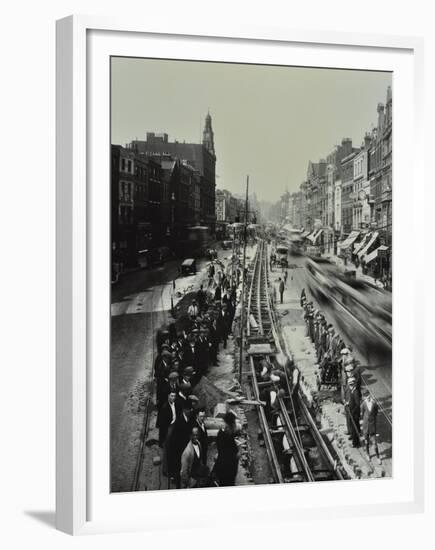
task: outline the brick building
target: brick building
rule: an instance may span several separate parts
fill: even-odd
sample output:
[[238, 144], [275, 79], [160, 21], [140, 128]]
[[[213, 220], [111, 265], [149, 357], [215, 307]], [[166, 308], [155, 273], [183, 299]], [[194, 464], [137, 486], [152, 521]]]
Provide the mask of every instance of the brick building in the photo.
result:
[[212, 120], [210, 114], [207, 114], [203, 134], [203, 140], [201, 144], [180, 142], [176, 141], [170, 142], [166, 133], [158, 134], [151, 132], [147, 132], [145, 141], [139, 140], [135, 140], [128, 144], [127, 148], [149, 157], [156, 156], [160, 157], [164, 155], [187, 162], [190, 166], [198, 172], [200, 180], [200, 218], [199, 222], [203, 225], [207, 225], [213, 233], [216, 221], [215, 204], [215, 198], [216, 176], [215, 171], [216, 159], [214, 141], [214, 133], [212, 127]]

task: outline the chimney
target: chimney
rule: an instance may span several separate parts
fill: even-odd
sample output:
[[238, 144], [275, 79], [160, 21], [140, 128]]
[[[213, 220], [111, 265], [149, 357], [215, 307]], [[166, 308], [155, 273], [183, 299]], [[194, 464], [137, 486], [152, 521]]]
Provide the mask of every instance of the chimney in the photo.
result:
[[370, 133], [366, 132], [364, 138], [364, 149], [367, 150], [368, 150], [371, 144], [371, 137]]
[[382, 130], [384, 125], [384, 106], [382, 103], [378, 103], [377, 109], [378, 115], [378, 122], [377, 126], [378, 130], [378, 133], [383, 131]]
[[343, 158], [349, 155], [352, 151], [352, 140], [349, 138], [343, 138], [342, 141], [343, 154]]
[[388, 86], [387, 91], [387, 103], [392, 100], [392, 93], [391, 86]]

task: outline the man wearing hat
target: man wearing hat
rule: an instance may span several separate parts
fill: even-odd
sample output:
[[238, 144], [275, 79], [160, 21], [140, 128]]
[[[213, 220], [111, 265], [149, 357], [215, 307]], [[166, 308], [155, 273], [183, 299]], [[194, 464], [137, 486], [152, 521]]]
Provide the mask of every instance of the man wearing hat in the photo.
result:
[[368, 459], [371, 460], [370, 451], [370, 442], [373, 441], [376, 456], [380, 465], [382, 462], [380, 458], [377, 437], [377, 425], [378, 405], [371, 393], [366, 390], [361, 407], [362, 419], [362, 430]]
[[199, 377], [206, 373], [209, 363], [209, 343], [207, 337], [207, 329], [202, 325], [199, 332], [199, 336], [196, 342], [195, 349], [195, 368], [197, 372]]
[[224, 349], [226, 349], [228, 336], [231, 330], [231, 322], [227, 307], [225, 304], [221, 310], [221, 314], [219, 318], [220, 330], [221, 337], [223, 342]]
[[191, 384], [184, 379], [179, 383], [179, 388], [176, 399], [176, 405], [178, 410], [182, 409], [185, 403], [188, 403], [191, 407], [191, 403], [188, 399], [188, 397], [191, 392]]
[[314, 342], [316, 349], [318, 348], [320, 340], [321, 329], [321, 325], [323, 317], [321, 313], [319, 312], [318, 312], [315, 317], [315, 321], [316, 321], [315, 325], [314, 336]]
[[157, 378], [162, 375], [160, 374], [169, 368], [171, 363], [171, 353], [169, 349], [169, 345], [163, 345], [161, 350], [156, 357], [154, 364], [154, 376]]
[[196, 413], [195, 423], [194, 426], [198, 427], [199, 433], [199, 441], [201, 445], [203, 452], [202, 460], [204, 465], [208, 464], [207, 463], [207, 455], [209, 442], [208, 433], [205, 424], [205, 420], [206, 414], [204, 408], [199, 408], [193, 413]]
[[216, 318], [213, 319], [210, 325], [209, 332], [209, 340], [210, 360], [210, 364], [215, 365], [217, 364], [217, 355], [219, 346], [220, 338], [220, 334], [218, 324]]
[[177, 412], [177, 417], [170, 435], [167, 439], [167, 472], [169, 476], [174, 478], [177, 488], [180, 488], [180, 480], [181, 456], [190, 438], [191, 431], [193, 426], [193, 421], [191, 411], [191, 403], [187, 398], [182, 404], [180, 413]]
[[170, 432], [173, 428], [175, 424], [177, 417], [177, 408], [175, 404], [176, 396], [177, 395], [175, 391], [170, 391], [167, 397], [166, 401], [161, 408], [158, 414], [158, 418], [157, 423], [159, 430], [159, 446], [163, 447], [168, 436]]
[[349, 354], [344, 360], [344, 366], [343, 366], [347, 379], [353, 377], [355, 381], [356, 387], [361, 400], [361, 385], [362, 381], [360, 369], [357, 366], [355, 359]]
[[342, 383], [341, 384], [341, 393], [342, 401], [344, 402], [346, 398], [345, 396], [346, 392], [347, 382], [347, 375], [345, 369], [345, 362], [349, 355], [349, 350], [344, 346], [339, 353], [339, 370]]
[[192, 332], [188, 334], [187, 343], [184, 348], [183, 359], [183, 367], [192, 366], [195, 361], [195, 346], [196, 334]]
[[163, 344], [167, 344], [169, 346], [170, 342], [170, 338], [169, 331], [165, 329], [161, 330], [158, 330], [156, 335], [156, 339], [157, 349], [160, 354]]
[[198, 383], [199, 379], [197, 374], [195, 370], [192, 366], [189, 366], [184, 369], [181, 381], [181, 384], [185, 383], [190, 384], [192, 388]]
[[324, 355], [327, 350], [327, 337], [328, 339], [327, 323], [325, 318], [322, 318], [320, 326], [319, 342], [318, 347], [318, 352], [317, 357], [319, 362], [323, 357]]
[[189, 393], [188, 400], [190, 401], [191, 405], [192, 413], [194, 418], [196, 415], [196, 413], [199, 407], [199, 399], [195, 394], [191, 393], [190, 395]]
[[169, 393], [174, 392], [177, 396], [179, 389], [179, 376], [177, 371], [171, 370], [166, 379], [162, 383], [159, 388], [158, 401], [158, 408], [166, 402]]
[[351, 377], [348, 380], [345, 403], [347, 426], [348, 434], [351, 439], [353, 447], [360, 447], [360, 410], [361, 402], [359, 394], [356, 387], [355, 378]]
[[166, 397], [164, 389], [168, 381], [167, 377], [168, 377], [171, 367], [171, 352], [166, 349], [162, 349], [161, 353], [157, 356], [155, 361], [154, 368], [154, 377], [156, 381], [156, 398], [158, 409], [162, 404]]
[[308, 302], [307, 307], [304, 316], [304, 317], [306, 324], [307, 329], [306, 334], [311, 340], [313, 339], [314, 321], [314, 315], [312, 305], [311, 306]]

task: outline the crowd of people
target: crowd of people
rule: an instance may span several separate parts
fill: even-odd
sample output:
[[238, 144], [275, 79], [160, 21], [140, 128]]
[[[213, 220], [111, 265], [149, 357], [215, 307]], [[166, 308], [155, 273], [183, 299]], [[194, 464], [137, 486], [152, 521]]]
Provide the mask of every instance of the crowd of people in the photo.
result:
[[368, 460], [371, 460], [370, 446], [373, 445], [377, 459], [381, 464], [377, 436], [377, 418], [379, 407], [372, 394], [367, 390], [362, 391], [362, 382], [361, 369], [352, 352], [352, 346], [346, 344], [338, 332], [336, 332], [332, 324], [328, 323], [323, 312], [315, 308], [312, 302], [308, 300], [305, 290], [303, 288], [300, 299], [300, 304], [303, 309], [306, 326], [306, 334], [312, 341], [316, 349], [317, 361], [319, 372], [319, 384], [336, 384], [341, 387], [342, 397], [345, 406], [347, 431], [353, 447], [360, 447], [362, 435]]
[[154, 366], [157, 412], [157, 426], [159, 430], [159, 444], [163, 451], [163, 473], [179, 488], [207, 486], [213, 483], [220, 486], [234, 485], [238, 464], [238, 449], [235, 439], [237, 429], [236, 416], [228, 406], [224, 419], [224, 424], [217, 434], [217, 458], [212, 468], [208, 461], [209, 436], [205, 423], [206, 410], [195, 392], [196, 386], [209, 369], [217, 365], [219, 346], [226, 347], [228, 338], [231, 333], [236, 310], [238, 281], [237, 270], [231, 276], [220, 262], [212, 260], [208, 268], [208, 286], [201, 285], [191, 302], [185, 315], [157, 334], [157, 355]]

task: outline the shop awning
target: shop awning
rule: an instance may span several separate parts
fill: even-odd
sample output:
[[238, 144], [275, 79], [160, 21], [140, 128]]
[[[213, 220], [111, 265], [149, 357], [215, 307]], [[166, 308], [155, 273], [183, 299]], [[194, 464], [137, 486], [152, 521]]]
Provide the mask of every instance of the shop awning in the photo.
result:
[[348, 236], [339, 246], [341, 251], [345, 250], [353, 244], [360, 234], [360, 232], [358, 231], [352, 231]]
[[381, 245], [381, 246], [377, 248], [369, 254], [367, 256], [365, 260], [366, 265], [378, 257], [383, 255], [388, 249], [388, 247], [383, 245]]
[[312, 242], [313, 237], [315, 232], [313, 231], [314, 232], [310, 232], [306, 237], [306, 239]]
[[318, 229], [320, 230], [314, 231], [306, 238], [314, 245], [315, 244], [318, 237], [321, 234], [322, 230], [323, 229]]
[[319, 229], [313, 236], [313, 244], [316, 244], [317, 241], [321, 234], [322, 234], [323, 230], [324, 229]]
[[354, 254], [359, 253], [357, 252], [363, 249], [363, 248], [367, 243], [370, 239], [371, 235], [371, 232], [364, 234], [362, 240], [358, 243], [355, 244], [353, 251]]
[[369, 240], [365, 246], [357, 253], [358, 258], [361, 259], [365, 254], [366, 256], [367, 252], [369, 249], [371, 247], [378, 237], [378, 232], [373, 232]]

